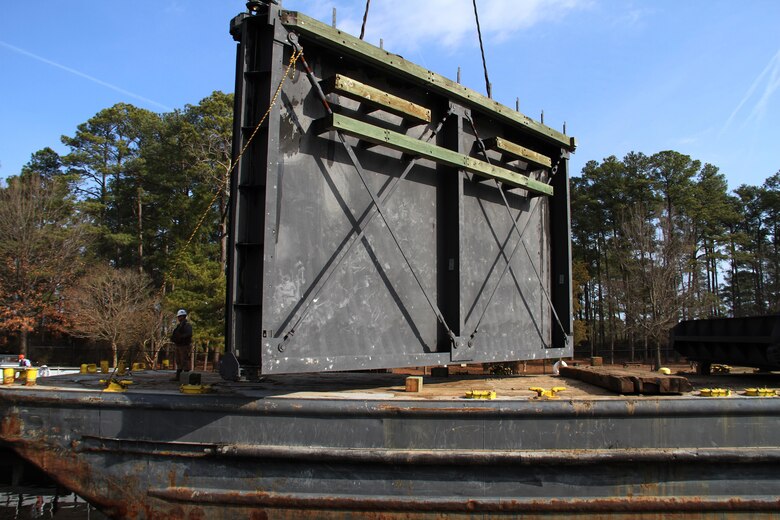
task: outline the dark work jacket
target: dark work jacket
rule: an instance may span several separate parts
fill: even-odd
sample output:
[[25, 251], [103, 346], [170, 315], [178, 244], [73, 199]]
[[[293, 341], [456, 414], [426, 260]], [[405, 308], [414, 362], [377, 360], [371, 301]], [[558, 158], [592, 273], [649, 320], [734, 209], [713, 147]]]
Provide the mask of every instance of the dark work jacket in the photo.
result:
[[178, 324], [174, 330], [171, 337], [172, 342], [177, 345], [182, 346], [186, 346], [191, 345], [192, 341], [192, 333], [193, 335], [192, 327], [186, 319]]

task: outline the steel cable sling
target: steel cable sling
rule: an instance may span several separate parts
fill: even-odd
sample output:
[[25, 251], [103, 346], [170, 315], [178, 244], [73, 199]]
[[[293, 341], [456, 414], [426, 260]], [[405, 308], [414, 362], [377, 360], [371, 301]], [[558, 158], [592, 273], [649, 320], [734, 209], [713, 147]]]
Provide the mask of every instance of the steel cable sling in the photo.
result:
[[[338, 256], [338, 260], [332, 263], [327, 274], [322, 277], [310, 294], [305, 307], [293, 325], [283, 337], [282, 342], [277, 346], [280, 351], [284, 351], [284, 343], [295, 334], [297, 328], [307, 314], [316, 297], [335, 271], [335, 267], [340, 264], [357, 241], [365, 237], [365, 230], [375, 215], [379, 213], [388, 230], [395, 245], [436, 317], [445, 329], [451, 341], [456, 342], [456, 336], [448, 325], [442, 313], [427, 291], [410, 261], [399, 241], [393, 227], [387, 218], [383, 203], [393, 194], [400, 181], [406, 177], [416, 162], [416, 158], [412, 159], [402, 174], [388, 190], [388, 192], [381, 200], [370, 187], [365, 177], [365, 173], [352, 147], [346, 140], [342, 132], [337, 129], [336, 133], [357, 172], [360, 179], [372, 200], [370, 208], [371, 214], [364, 217], [364, 224], [358, 226], [358, 233], [351, 237], [349, 243]], [[328, 115], [332, 115], [333, 111], [313, 72], [305, 58], [296, 33], [291, 33], [288, 38], [299, 57], [306, 71], [307, 78], [318, 96]], [[448, 112], [432, 132], [429, 140], [439, 132], [450, 113]]]

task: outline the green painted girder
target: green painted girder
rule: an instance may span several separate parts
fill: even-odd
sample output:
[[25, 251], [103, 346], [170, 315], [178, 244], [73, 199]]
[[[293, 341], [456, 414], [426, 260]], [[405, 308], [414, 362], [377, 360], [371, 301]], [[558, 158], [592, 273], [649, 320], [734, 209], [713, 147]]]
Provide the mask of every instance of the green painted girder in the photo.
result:
[[552, 196], [554, 192], [553, 188], [549, 185], [512, 171], [430, 143], [424, 142], [412, 137], [345, 116], [334, 113], [316, 122], [315, 132], [322, 133], [332, 130], [337, 130], [362, 140], [413, 155], [424, 157], [437, 163], [465, 170], [486, 178], [495, 179], [511, 186], [525, 189], [534, 194]]
[[572, 152], [576, 146], [575, 139], [553, 129], [466, 87], [382, 49], [300, 13], [292, 11], [281, 11], [281, 23], [290, 30], [294, 30], [322, 45], [368, 62], [395, 75], [411, 80], [430, 90], [444, 95], [470, 106], [476, 106], [488, 114], [518, 127], [550, 143], [563, 147]]

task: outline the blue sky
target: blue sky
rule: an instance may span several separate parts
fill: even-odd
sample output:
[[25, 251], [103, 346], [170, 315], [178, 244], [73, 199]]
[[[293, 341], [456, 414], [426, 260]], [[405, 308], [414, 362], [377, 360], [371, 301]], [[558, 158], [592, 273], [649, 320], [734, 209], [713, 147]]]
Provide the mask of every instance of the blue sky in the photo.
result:
[[[649, 154], [670, 148], [721, 168], [732, 189], [741, 184], [759, 185], [780, 169], [780, 2], [773, 0], [718, 1], [714, 0], [477, 0], [494, 98], [512, 108], [519, 97], [520, 111], [538, 120], [543, 109], [546, 124], [577, 137], [580, 146], [570, 162], [572, 174], [578, 174], [585, 162], [637, 150]], [[235, 45], [228, 33], [229, 20], [245, 8], [241, 0], [137, 0], [126, 4], [94, 0], [48, 3], [4, 0], [0, 8], [0, 178], [16, 174], [32, 153], [46, 146], [66, 154], [60, 135], [73, 135], [77, 125], [119, 101], [160, 112], [195, 104], [215, 90], [233, 91]], [[464, 84], [484, 94], [485, 89], [471, 0], [372, 0], [366, 30], [366, 39], [391, 51], [454, 80], [460, 65]], [[365, 0], [285, 0], [282, 5], [330, 23], [335, 6], [339, 28], [359, 35]]]

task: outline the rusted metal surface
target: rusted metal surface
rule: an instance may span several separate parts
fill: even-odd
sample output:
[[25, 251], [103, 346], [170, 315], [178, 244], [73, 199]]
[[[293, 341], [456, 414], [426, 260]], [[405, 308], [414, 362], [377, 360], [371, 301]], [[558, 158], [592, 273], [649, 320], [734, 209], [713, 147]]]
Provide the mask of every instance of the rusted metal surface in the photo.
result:
[[573, 367], [561, 367], [560, 372], [562, 376], [580, 380], [611, 390], [619, 394], [639, 394], [652, 395], [679, 394], [692, 391], [692, 386], [688, 379], [681, 376], [660, 374], [638, 369], [619, 368], [612, 366], [607, 367], [603, 366], [581, 367], [571, 366]]
[[229, 393], [193, 396], [134, 388], [123, 394], [17, 387], [0, 389], [0, 440], [70, 488], [116, 518], [256, 518], [429, 518], [488, 518], [522, 514], [548, 518], [621, 514], [628, 518], [696, 518], [695, 513], [750, 518], [776, 510], [780, 454], [776, 439], [780, 423], [780, 399], [734, 398], [716, 401], [690, 397], [584, 398], [541, 401], [525, 397], [476, 403], [465, 399], [403, 399], [403, 395], [368, 397], [364, 379], [354, 378], [362, 396], [332, 395], [324, 389], [301, 398], [288, 397], [285, 386], [258, 396], [233, 384]]
[[356, 510], [404, 512], [435, 512], [440, 513], [467, 512], [475, 514], [484, 513], [595, 513], [617, 512], [632, 513], [652, 512], [656, 513], [677, 512], [755, 512], [780, 510], [780, 500], [776, 496], [752, 500], [733, 498], [710, 500], [697, 497], [671, 498], [620, 497], [604, 499], [580, 499], [516, 500], [508, 498], [490, 500], [470, 499], [449, 500], [425, 499], [412, 501], [389, 497], [337, 497], [325, 495], [287, 495], [279, 493], [257, 492], [236, 492], [225, 490], [207, 490], [184, 488], [167, 488], [150, 491], [150, 495], [172, 501], [203, 503], [218, 505], [247, 505], [263, 507], [285, 507], [300, 510], [312, 509], [327, 510]]

